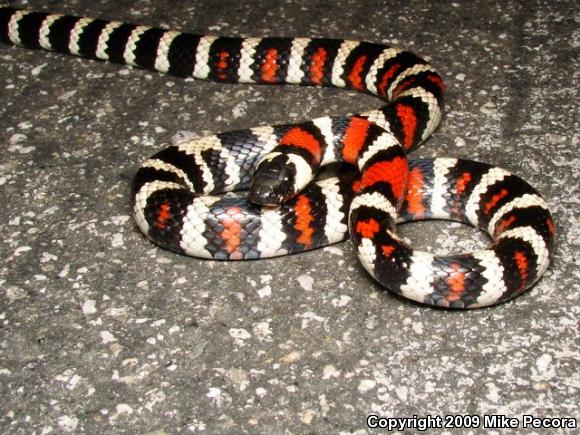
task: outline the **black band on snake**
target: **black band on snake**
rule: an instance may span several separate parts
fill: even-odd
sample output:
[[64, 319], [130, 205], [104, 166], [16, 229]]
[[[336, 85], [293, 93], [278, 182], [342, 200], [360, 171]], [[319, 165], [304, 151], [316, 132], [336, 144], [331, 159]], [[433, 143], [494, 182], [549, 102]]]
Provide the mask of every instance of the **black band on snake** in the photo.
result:
[[[407, 160], [406, 154], [430, 136], [440, 122], [444, 87], [441, 77], [426, 61], [410, 52], [380, 44], [336, 39], [286, 38], [231, 38], [189, 34], [119, 22], [19, 10], [5, 6], [0, 9], [0, 40], [8, 43], [130, 65], [179, 76], [230, 83], [289, 84], [346, 88], [371, 94], [387, 102], [380, 108], [356, 115], [323, 117], [296, 124], [266, 126], [176, 142], [144, 162], [135, 177], [132, 196], [134, 217], [140, 230], [161, 247], [192, 256], [226, 260], [256, 259], [296, 253], [344, 240], [349, 232], [363, 267], [388, 290], [421, 303], [442, 307], [465, 308], [487, 306], [513, 298], [528, 289], [547, 270], [554, 247], [555, 227], [546, 203], [528, 183], [502, 169], [474, 161], [446, 158]], [[432, 218], [466, 222], [487, 232], [494, 241], [488, 249], [457, 255], [439, 256], [414, 250], [397, 235], [395, 223]], [[353, 165], [359, 172], [342, 169], [331, 177], [310, 183], [320, 167], [337, 161]], [[250, 189], [250, 199], [213, 196], [222, 192]]]

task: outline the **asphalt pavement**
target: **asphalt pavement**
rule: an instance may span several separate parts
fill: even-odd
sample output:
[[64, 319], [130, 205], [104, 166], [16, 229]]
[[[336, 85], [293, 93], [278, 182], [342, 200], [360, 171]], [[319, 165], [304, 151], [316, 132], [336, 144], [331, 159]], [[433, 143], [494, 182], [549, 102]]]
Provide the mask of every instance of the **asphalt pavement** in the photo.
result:
[[[407, 302], [384, 291], [360, 266], [350, 241], [300, 255], [261, 261], [228, 263], [193, 259], [158, 248], [143, 237], [132, 221], [129, 199], [131, 180], [140, 162], [166, 145], [176, 131], [189, 130], [199, 135], [365, 110], [381, 105], [376, 98], [333, 89], [226, 85], [181, 79], [127, 67], [0, 45], [0, 259], [0, 433], [317, 433], [368, 433], [367, 416], [401, 418], [411, 426], [427, 415], [454, 423], [479, 434], [492, 424], [506, 425], [492, 416], [514, 417], [522, 430], [525, 416], [579, 419], [579, 225], [578, 90], [580, 34], [576, 1], [493, 1], [479, 0], [383, 2], [366, 0], [290, 1], [37, 1], [10, 3], [55, 12], [122, 20], [195, 32], [223, 35], [317, 36], [356, 39], [397, 44], [428, 58], [442, 74], [448, 87], [443, 124], [413, 157], [465, 157], [498, 165], [525, 178], [545, 196], [555, 217], [559, 243], [550, 270], [531, 291], [513, 301], [492, 308], [463, 312], [439, 310]], [[478, 231], [463, 225], [435, 222], [403, 225], [400, 232], [414, 245], [435, 253], [483, 248], [489, 241]]]

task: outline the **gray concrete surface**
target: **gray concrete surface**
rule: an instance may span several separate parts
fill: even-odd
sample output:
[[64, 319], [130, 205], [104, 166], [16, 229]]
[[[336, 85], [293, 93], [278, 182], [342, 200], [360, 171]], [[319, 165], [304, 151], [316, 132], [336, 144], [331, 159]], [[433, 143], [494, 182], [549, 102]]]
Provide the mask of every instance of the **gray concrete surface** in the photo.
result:
[[[442, 126], [414, 156], [455, 156], [501, 165], [527, 179], [547, 197], [556, 218], [559, 245], [550, 271], [527, 295], [495, 308], [466, 312], [440, 311], [405, 302], [382, 291], [359, 266], [350, 241], [307, 254], [259, 262], [219, 263], [186, 258], [154, 247], [134, 228], [129, 209], [129, 183], [139, 163], [165, 145], [177, 130], [192, 130], [200, 134], [366, 109], [380, 104], [373, 98], [335, 90], [223, 85], [182, 80], [130, 68], [0, 45], [0, 234], [0, 433], [37, 433], [366, 433], [367, 414], [395, 417], [464, 414], [579, 418], [578, 269], [579, 222], [578, 95], [578, 11], [576, 1], [436, 1], [378, 2], [360, 0], [306, 1], [100, 1], [17, 1], [12, 3], [51, 11], [102, 17], [225, 35], [279, 35], [341, 37], [395, 43], [428, 57], [444, 76], [448, 86], [446, 113]], [[442, 252], [484, 246], [487, 240], [476, 231], [461, 225], [424, 223], [403, 226], [404, 235], [418, 246]]]

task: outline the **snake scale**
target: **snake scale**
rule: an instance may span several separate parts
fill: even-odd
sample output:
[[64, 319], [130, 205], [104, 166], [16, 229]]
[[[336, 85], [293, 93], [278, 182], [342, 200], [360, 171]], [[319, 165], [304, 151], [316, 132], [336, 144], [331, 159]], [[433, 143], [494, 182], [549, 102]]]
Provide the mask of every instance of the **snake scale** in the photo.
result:
[[[150, 239], [164, 248], [196, 257], [226, 260], [258, 259], [301, 252], [344, 240], [349, 233], [364, 268], [388, 290], [423, 304], [453, 308], [482, 307], [509, 300], [532, 286], [547, 269], [554, 247], [554, 223], [545, 201], [527, 182], [505, 170], [479, 162], [450, 158], [407, 160], [406, 154], [426, 140], [441, 122], [444, 87], [441, 77], [429, 63], [411, 52], [381, 44], [339, 39], [270, 37], [248, 38], [198, 35], [120, 22], [0, 7], [0, 40], [11, 44], [130, 65], [177, 76], [231, 83], [289, 84], [345, 88], [373, 95], [385, 101], [382, 107], [359, 114], [323, 117], [299, 123], [260, 127], [177, 141], [143, 162], [133, 182], [132, 207], [137, 226]], [[414, 250], [396, 234], [396, 223], [430, 218], [455, 220], [475, 226], [491, 235], [492, 246], [476, 252], [442, 256]], [[331, 176], [311, 182], [320, 167], [338, 161], [359, 170], [340, 169]], [[215, 196], [220, 193], [249, 189], [249, 198]]]

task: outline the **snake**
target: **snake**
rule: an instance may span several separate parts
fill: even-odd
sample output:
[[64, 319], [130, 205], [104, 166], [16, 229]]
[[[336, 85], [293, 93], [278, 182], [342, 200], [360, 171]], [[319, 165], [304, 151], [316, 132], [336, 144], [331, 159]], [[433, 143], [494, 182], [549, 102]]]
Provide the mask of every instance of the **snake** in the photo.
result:
[[[485, 307], [509, 300], [527, 291], [547, 269], [553, 255], [556, 234], [553, 218], [543, 197], [523, 179], [499, 167], [471, 160], [451, 158], [407, 159], [407, 153], [420, 146], [436, 129], [441, 122], [445, 87], [441, 76], [428, 61], [404, 49], [379, 43], [341, 39], [297, 37], [231, 37], [195, 34], [116, 21], [31, 11], [0, 6], [0, 42], [138, 67], [176, 76], [238, 84], [282, 84], [342, 88], [369, 94], [382, 100], [382, 107], [357, 114], [326, 116], [302, 122], [262, 126], [201, 137], [177, 136], [169, 146], [144, 161], [137, 171], [132, 185], [131, 206], [137, 227], [158, 246], [183, 254], [215, 260], [249, 260], [294, 254], [351, 239], [363, 268], [388, 291], [421, 304], [454, 309]], [[466, 223], [487, 233], [491, 239], [490, 246], [473, 252], [438, 255], [414, 249], [396, 232], [397, 223], [439, 218]], [[247, 196], [234, 193], [248, 189]]]

